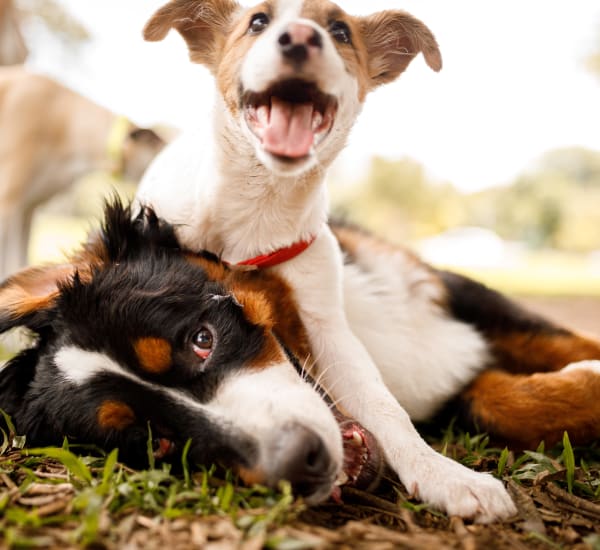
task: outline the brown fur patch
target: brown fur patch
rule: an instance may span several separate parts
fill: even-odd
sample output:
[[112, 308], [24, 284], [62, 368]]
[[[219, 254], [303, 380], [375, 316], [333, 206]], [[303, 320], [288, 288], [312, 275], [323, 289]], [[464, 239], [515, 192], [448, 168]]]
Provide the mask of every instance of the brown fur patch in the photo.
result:
[[65, 282], [73, 276], [76, 267], [68, 264], [43, 267], [29, 268], [18, 273], [9, 278], [0, 288], [0, 316], [12, 319], [16, 323], [21, 319], [38, 311], [50, 308], [58, 294], [58, 286], [60, 282]]
[[332, 21], [341, 21], [347, 24], [351, 33], [351, 43], [349, 44], [332, 41], [338, 53], [343, 60], [347, 71], [357, 79], [359, 86], [359, 101], [363, 102], [369, 89], [371, 88], [368, 63], [369, 55], [362, 34], [363, 30], [359, 18], [349, 15], [335, 4], [331, 2], [320, 0], [305, 0], [301, 16], [314, 21], [327, 31]]
[[422, 52], [429, 67], [436, 71], [441, 71], [442, 61], [438, 45], [432, 33], [422, 22], [405, 12], [397, 10], [385, 10], [366, 17], [357, 18], [368, 54], [370, 88], [393, 81], [403, 72], [418, 53]]
[[480, 429], [511, 444], [514, 448], [535, 449], [543, 439], [548, 446], [561, 440], [564, 431], [568, 431], [571, 441], [577, 444], [588, 443], [600, 436], [600, 399], [600, 375], [584, 370], [561, 371], [528, 375], [518, 375], [494, 370], [483, 372], [460, 397], [467, 407], [469, 416]]
[[186, 254], [186, 260], [191, 263], [200, 267], [206, 272], [208, 278], [213, 281], [223, 281], [228, 275], [229, 271], [223, 263], [199, 255], [191, 254]]
[[97, 420], [100, 427], [104, 429], [108, 429], [123, 430], [135, 422], [135, 415], [132, 409], [125, 402], [108, 400], [101, 404], [97, 411]]
[[152, 374], [162, 374], [169, 370], [172, 364], [171, 354], [172, 350], [170, 343], [164, 339], [152, 337], [145, 337], [139, 339], [134, 342], [133, 346], [139, 361], [141, 367], [146, 371]]
[[99, 233], [91, 236], [88, 242], [70, 258], [71, 262], [64, 264], [55, 264], [39, 267], [27, 268], [13, 275], [0, 286], [0, 320], [8, 319], [7, 326], [17, 326], [23, 319], [37, 311], [42, 311], [52, 307], [58, 294], [58, 288], [61, 283], [66, 283], [76, 274], [84, 282], [89, 281], [93, 270], [101, 267], [107, 260], [107, 252]]
[[216, 72], [216, 80], [217, 86], [225, 101], [227, 107], [233, 116], [237, 116], [239, 109], [238, 85], [241, 71], [241, 66], [248, 52], [259, 35], [253, 36], [247, 33], [252, 15], [263, 12], [270, 16], [273, 16], [273, 9], [270, 2], [263, 2], [246, 10], [231, 21], [228, 36], [220, 46], [221, 55], [219, 59], [218, 68]]
[[285, 356], [280, 345], [272, 333], [275, 323], [273, 305], [269, 298], [265, 293], [254, 288], [250, 288], [236, 283], [231, 288], [232, 293], [243, 308], [244, 314], [248, 321], [255, 325], [263, 327], [264, 331], [265, 339], [263, 347], [258, 356], [252, 359], [251, 366], [255, 368], [263, 368], [278, 362], [285, 361]]
[[561, 332], [550, 333], [509, 332], [491, 335], [491, 346], [500, 368], [515, 373], [527, 373], [556, 371], [571, 363], [585, 360], [596, 359], [600, 360], [600, 343], [565, 331]]
[[244, 483], [249, 486], [260, 484], [265, 484], [266, 480], [265, 472], [261, 469], [251, 469], [243, 467], [239, 468], [237, 473]]
[[146, 40], [151, 41], [163, 40], [171, 28], [175, 29], [182, 35], [188, 46], [191, 60], [196, 63], [201, 63], [214, 72], [222, 54], [224, 43], [231, 30], [230, 26], [232, 16], [241, 8], [235, 0], [205, 0], [201, 2], [194, 2], [190, 0], [172, 0], [157, 11], [145, 25], [143, 33]]
[[270, 272], [264, 271], [243, 271], [233, 270], [225, 284], [229, 288], [238, 290], [242, 289], [246, 292], [259, 294], [266, 298], [270, 304], [272, 330], [283, 342], [288, 349], [302, 362], [307, 361], [311, 355], [311, 351], [306, 331], [299, 315], [298, 308], [292, 289], [283, 279]]
[[248, 289], [241, 286], [234, 286], [231, 290], [237, 301], [242, 305], [245, 316], [252, 324], [262, 326], [268, 331], [272, 330], [274, 323], [272, 305], [268, 298], [265, 294], [254, 289]]

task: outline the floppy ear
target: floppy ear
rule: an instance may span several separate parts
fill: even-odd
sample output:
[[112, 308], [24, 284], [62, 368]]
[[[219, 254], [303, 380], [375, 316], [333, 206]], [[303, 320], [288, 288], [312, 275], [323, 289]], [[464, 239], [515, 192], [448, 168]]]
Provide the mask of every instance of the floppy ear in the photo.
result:
[[12, 276], [0, 285], [0, 333], [4, 333], [14, 327], [23, 326], [36, 331], [45, 323], [59, 293], [59, 286], [61, 282], [66, 282], [75, 274], [75, 267], [70, 264], [45, 266], [26, 269]]
[[427, 63], [434, 71], [439, 71], [442, 67], [442, 60], [438, 45], [432, 33], [423, 23], [406, 12], [395, 10], [387, 10], [365, 17], [359, 18], [363, 36], [368, 52], [368, 61], [369, 75], [373, 87], [395, 80], [406, 68], [418, 53], [422, 52]]
[[134, 127], [129, 133], [128, 137], [134, 142], [142, 144], [146, 144], [155, 147], [161, 147], [165, 145], [165, 141], [153, 130], [148, 128], [144, 128]]
[[146, 24], [143, 31], [144, 39], [150, 41], [158, 41], [163, 39], [172, 27], [180, 33], [187, 43], [191, 60], [196, 63], [203, 64], [213, 71], [216, 67], [223, 43], [227, 35], [232, 14], [241, 7], [235, 0], [172, 0], [156, 12]]

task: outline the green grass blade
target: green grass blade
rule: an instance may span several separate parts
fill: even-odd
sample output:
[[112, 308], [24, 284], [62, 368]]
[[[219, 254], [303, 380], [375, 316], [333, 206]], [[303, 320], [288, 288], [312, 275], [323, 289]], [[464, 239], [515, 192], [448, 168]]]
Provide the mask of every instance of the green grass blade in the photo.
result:
[[505, 447], [502, 451], [498, 460], [498, 464], [497, 473], [498, 477], [501, 478], [505, 470], [507, 463], [509, 455], [509, 452], [507, 447]]
[[64, 449], [52, 447], [46, 448], [27, 449], [26, 453], [31, 455], [38, 456], [44, 456], [55, 459], [62, 463], [72, 475], [83, 480], [88, 484], [92, 484], [92, 475], [85, 462], [69, 451]]
[[151, 470], [155, 469], [155, 459], [153, 447], [153, 438], [150, 423], [148, 423], [147, 428], [148, 426], [147, 452], [148, 463]]
[[188, 456], [189, 450], [191, 446], [192, 441], [191, 438], [186, 441], [186, 443], [182, 452], [182, 457], [181, 457], [184, 479], [184, 485], [187, 490], [191, 487], [191, 478], [189, 469]]
[[575, 472], [575, 458], [573, 449], [568, 436], [568, 434], [565, 430], [563, 437], [563, 462], [566, 469], [567, 487], [569, 493], [572, 494]]
[[102, 481], [99, 490], [100, 494], [104, 495], [109, 491], [111, 479], [118, 459], [118, 449], [113, 449], [106, 459], [104, 464]]
[[14, 435], [16, 434], [16, 430], [11, 418], [3, 409], [0, 409], [0, 413], [2, 416], [4, 420], [9, 431], [9, 435], [15, 436]]

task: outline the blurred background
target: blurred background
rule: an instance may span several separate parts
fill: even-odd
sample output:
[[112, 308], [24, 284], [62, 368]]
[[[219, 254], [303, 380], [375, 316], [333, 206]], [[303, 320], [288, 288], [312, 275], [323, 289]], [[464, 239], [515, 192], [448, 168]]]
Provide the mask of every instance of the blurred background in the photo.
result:
[[[334, 212], [396, 243], [415, 248], [430, 262], [464, 272], [512, 294], [534, 308], [600, 337], [600, 3], [595, 0], [575, 0], [567, 4], [540, 0], [479, 2], [475, 0], [405, 0], [400, 4], [391, 0], [341, 0], [337, 3], [349, 13], [361, 14], [400, 6], [423, 20], [437, 36], [445, 64], [440, 74], [432, 73], [419, 56], [397, 82], [374, 92], [369, 98], [346, 149], [331, 171], [329, 182]], [[45, 74], [111, 112], [124, 116], [138, 127], [153, 128], [166, 142], [178, 132], [206, 121], [211, 106], [212, 82], [205, 68], [189, 63], [183, 41], [173, 32], [162, 44], [145, 43], [141, 37], [141, 27], [163, 0], [0, 0], [0, 65], [23, 64], [32, 72]], [[135, 182], [98, 166], [36, 207], [27, 253], [30, 262], [54, 261], [84, 238], [104, 196], [116, 186], [125, 197], [135, 192]], [[0, 125], [0, 164], [3, 143]]]

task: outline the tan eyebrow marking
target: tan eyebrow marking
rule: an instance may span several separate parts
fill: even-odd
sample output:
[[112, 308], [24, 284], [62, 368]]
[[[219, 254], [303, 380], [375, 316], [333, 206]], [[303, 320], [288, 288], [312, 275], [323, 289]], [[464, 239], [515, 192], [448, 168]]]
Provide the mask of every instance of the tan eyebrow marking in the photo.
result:
[[169, 342], [164, 339], [155, 337], [146, 337], [137, 339], [134, 343], [133, 346], [141, 366], [144, 370], [152, 374], [162, 374], [169, 370], [172, 364], [171, 355], [172, 350]]

